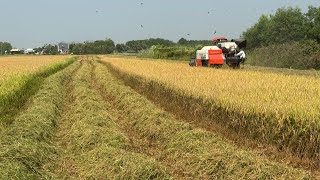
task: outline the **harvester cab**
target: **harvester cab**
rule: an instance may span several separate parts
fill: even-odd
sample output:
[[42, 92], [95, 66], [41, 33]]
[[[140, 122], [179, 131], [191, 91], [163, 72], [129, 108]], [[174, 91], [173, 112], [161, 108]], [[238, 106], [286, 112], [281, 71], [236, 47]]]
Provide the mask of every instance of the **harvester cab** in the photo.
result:
[[230, 42], [227, 38], [223, 37], [218, 37], [220, 38], [214, 38], [213, 41], [213, 45], [211, 46], [204, 46], [201, 50], [197, 50], [195, 59], [191, 59], [189, 65], [192, 66], [197, 66], [216, 67], [220, 67], [224, 64], [226, 64], [230, 67], [235, 68], [240, 68], [240, 66], [241, 60], [239, 56], [236, 56], [236, 54], [239, 50], [240, 49], [246, 47], [246, 40], [238, 39], [239, 40], [232, 39]]

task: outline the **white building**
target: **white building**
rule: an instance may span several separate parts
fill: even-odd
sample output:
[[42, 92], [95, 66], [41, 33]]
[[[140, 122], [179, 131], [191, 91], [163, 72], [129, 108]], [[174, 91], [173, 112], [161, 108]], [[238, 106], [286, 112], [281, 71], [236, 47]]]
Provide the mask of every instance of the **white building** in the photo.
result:
[[25, 50], [24, 49], [24, 54], [34, 54], [35, 52], [33, 49], [29, 48]]
[[68, 54], [69, 52], [69, 44], [64, 42], [60, 42], [59, 44], [58, 42], [58, 52], [61, 54]]
[[13, 54], [20, 54], [21, 52], [19, 49], [15, 48], [14, 48], [10, 50], [10, 53]]

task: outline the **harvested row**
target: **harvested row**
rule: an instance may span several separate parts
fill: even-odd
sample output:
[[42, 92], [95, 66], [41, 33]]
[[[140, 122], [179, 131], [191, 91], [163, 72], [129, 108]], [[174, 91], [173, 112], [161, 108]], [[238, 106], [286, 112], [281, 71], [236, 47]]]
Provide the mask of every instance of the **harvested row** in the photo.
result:
[[140, 149], [148, 149], [150, 144], [155, 144], [152, 146], [157, 146], [157, 150], [154, 155], [158, 161], [166, 164], [169, 168], [172, 174], [179, 174], [179, 176], [184, 178], [213, 179], [305, 179], [310, 179], [310, 172], [293, 168], [277, 163], [272, 162], [249, 151], [242, 150], [230, 144], [220, 137], [213, 133], [192, 127], [188, 124], [179, 122], [170, 115], [161, 110], [145, 98], [113, 77], [107, 68], [101, 64], [96, 64], [96, 81], [103, 95], [112, 102], [113, 108], [117, 108], [119, 112], [124, 115], [127, 126], [131, 128], [133, 134], [137, 133], [142, 138], [144, 138], [151, 143], [143, 145], [146, 147]]
[[[56, 125], [63, 103], [66, 94], [65, 91], [64, 84], [70, 77], [73, 71], [77, 69], [78, 65], [74, 64], [67, 68], [47, 78], [43, 83], [40, 90], [37, 93], [31, 100], [26, 109], [17, 116], [11, 124], [0, 133], [0, 179], [38, 179], [46, 177], [46, 173], [42, 172], [42, 165], [51, 160], [49, 156], [57, 151], [51, 143], [51, 140], [54, 133]], [[45, 72], [46, 76], [50, 74]], [[58, 69], [53, 70], [57, 71]]]
[[59, 152], [55, 158], [59, 160], [46, 165], [47, 172], [51, 170], [52, 178], [57, 179], [169, 179], [170, 177], [166, 171], [165, 167], [158, 163], [154, 159], [142, 154], [131, 152], [128, 139], [119, 129], [118, 125], [114, 121], [113, 117], [106, 111], [105, 107], [108, 102], [104, 102], [102, 98], [93, 88], [93, 82], [90, 76], [92, 69], [92, 65], [87, 61], [82, 61], [83, 65], [73, 77], [73, 81], [70, 82], [71, 89], [69, 93], [70, 98], [69, 100], [70, 104], [66, 107], [66, 111], [59, 122], [59, 130], [55, 139]]
[[44, 80], [51, 75], [65, 68], [75, 61], [75, 58], [72, 58], [52, 64], [50, 66], [43, 69], [39, 71], [36, 71], [30, 74], [11, 79], [2, 83], [0, 87], [0, 127], [3, 125], [9, 124], [13, 121], [14, 117], [21, 109], [31, 96], [35, 94], [39, 89]]
[[237, 71], [222, 69], [191, 68], [184, 64], [171, 62], [122, 59], [113, 58], [112, 60], [105, 58], [112, 66], [113, 71], [122, 77], [126, 83], [136, 89], [140, 89], [145, 93], [158, 99], [169, 108], [173, 111], [183, 112], [196, 119], [205, 119], [209, 121], [213, 121], [226, 127], [234, 132], [238, 133], [255, 140], [259, 143], [276, 145], [279, 150], [284, 151], [289, 151], [297, 156], [309, 159], [314, 162], [314, 166], [320, 167], [320, 96], [319, 79], [315, 77], [297, 76], [293, 75], [289, 76], [273, 73], [267, 73], [242, 70]]

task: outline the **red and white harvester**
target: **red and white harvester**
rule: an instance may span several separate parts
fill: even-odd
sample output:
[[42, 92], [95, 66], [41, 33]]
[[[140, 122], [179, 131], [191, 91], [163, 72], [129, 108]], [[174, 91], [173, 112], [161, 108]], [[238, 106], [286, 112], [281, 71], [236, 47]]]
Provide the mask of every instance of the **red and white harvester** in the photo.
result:
[[231, 41], [224, 37], [220, 37], [218, 38], [214, 38], [213, 41], [213, 45], [211, 46], [204, 46], [201, 50], [197, 50], [196, 53], [196, 57], [195, 59], [191, 59], [189, 65], [192, 66], [197, 66], [216, 67], [220, 67], [224, 64], [226, 64], [230, 67], [235, 68], [239, 68], [240, 66], [241, 60], [239, 56], [235, 56], [239, 49], [247, 47], [246, 46], [246, 40], [240, 39], [236, 40], [232, 39]]

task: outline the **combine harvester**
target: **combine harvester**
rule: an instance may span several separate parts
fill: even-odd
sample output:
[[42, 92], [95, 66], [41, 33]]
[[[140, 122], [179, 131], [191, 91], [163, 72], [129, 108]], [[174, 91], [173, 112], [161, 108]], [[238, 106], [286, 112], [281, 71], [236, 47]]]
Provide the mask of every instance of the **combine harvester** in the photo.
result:
[[214, 38], [213, 41], [213, 45], [211, 46], [204, 46], [201, 50], [197, 50], [195, 59], [191, 59], [189, 65], [192, 66], [219, 67], [217, 68], [222, 67], [223, 64], [227, 64], [229, 67], [236, 68], [240, 68], [241, 59], [239, 56], [235, 56], [237, 52], [241, 49], [246, 47], [246, 40], [240, 39], [236, 39], [238, 40], [232, 39], [230, 42], [227, 38], [223, 37], [218, 37], [220, 38]]

